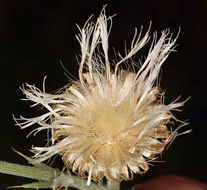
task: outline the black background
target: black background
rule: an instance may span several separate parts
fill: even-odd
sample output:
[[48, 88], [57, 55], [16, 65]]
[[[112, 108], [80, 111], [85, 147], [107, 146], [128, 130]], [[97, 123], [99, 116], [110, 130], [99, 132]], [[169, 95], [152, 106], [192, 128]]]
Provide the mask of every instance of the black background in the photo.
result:
[[[12, 117], [12, 113], [16, 116], [22, 115], [26, 117], [32, 117], [38, 115], [41, 111], [35, 109], [29, 108], [30, 103], [19, 100], [24, 97], [18, 87], [24, 83], [35, 84], [37, 87], [42, 88], [42, 82], [45, 75], [47, 75], [46, 86], [46, 90], [50, 92], [63, 86], [69, 82], [60, 63], [61, 59], [65, 68], [73, 75], [77, 78], [77, 71], [78, 67], [76, 57], [80, 52], [80, 48], [75, 36], [78, 30], [74, 23], [78, 23], [81, 27], [92, 13], [97, 17], [104, 4], [108, 4], [106, 11], [108, 15], [118, 14], [113, 18], [113, 26], [110, 37], [110, 47], [124, 53], [124, 46], [125, 40], [129, 46], [134, 32], [134, 28], [143, 25], [146, 30], [151, 19], [152, 21], [152, 31], [157, 30], [159, 35], [161, 30], [169, 27], [175, 36], [181, 26], [181, 33], [178, 39], [178, 52], [171, 54], [163, 66], [161, 76], [162, 74], [161, 86], [166, 92], [166, 102], [173, 100], [181, 94], [183, 100], [192, 95], [190, 100], [186, 103], [183, 112], [176, 113], [177, 117], [182, 120], [189, 119], [190, 125], [185, 129], [194, 129], [192, 133], [177, 138], [169, 148], [162, 156], [162, 160], [167, 162], [155, 163], [146, 174], [136, 176], [134, 181], [123, 184], [123, 189], [131, 185], [164, 174], [176, 174], [196, 179], [201, 181], [207, 183], [207, 152], [206, 103], [207, 94], [206, 89], [207, 65], [207, 0], [201, 0], [191, 1], [181, 0], [113, 0], [109, 1], [99, 0], [84, 1], [78, 0], [73, 1], [67, 0], [23, 0], [13, 1], [0, 0], [0, 7], [0, 88], [1, 86], [0, 99], [0, 160], [5, 160], [11, 162], [26, 164], [26, 161], [10, 149], [12, 147], [29, 156], [33, 155], [28, 150], [32, 144], [42, 146], [46, 143], [44, 139], [46, 134], [42, 133], [34, 137], [25, 138], [28, 133], [31, 129], [21, 130], [15, 126]], [[4, 175], [0, 175], [0, 189], [6, 189], [6, 186], [15, 185], [30, 182], [22, 178]], [[61, 167], [61, 160], [59, 159], [53, 167]], [[136, 56], [137, 60], [146, 51], [142, 51]]]

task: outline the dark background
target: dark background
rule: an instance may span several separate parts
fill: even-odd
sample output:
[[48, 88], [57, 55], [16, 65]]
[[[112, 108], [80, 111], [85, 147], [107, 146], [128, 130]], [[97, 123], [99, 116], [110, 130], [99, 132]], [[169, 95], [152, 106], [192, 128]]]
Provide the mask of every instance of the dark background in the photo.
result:
[[[192, 1], [178, 0], [112, 0], [110, 1], [98, 0], [83, 1], [79, 0], [72, 1], [68, 0], [22, 0], [14, 1], [0, 0], [0, 7], [0, 85], [1, 93], [0, 102], [1, 117], [0, 144], [0, 160], [5, 160], [11, 162], [26, 164], [26, 161], [10, 149], [12, 147], [29, 156], [33, 155], [28, 150], [32, 144], [43, 146], [45, 143], [45, 132], [26, 140], [26, 136], [31, 129], [21, 130], [15, 126], [12, 117], [12, 113], [16, 116], [22, 115], [26, 117], [32, 117], [38, 115], [38, 109], [33, 109], [29, 108], [30, 103], [19, 100], [23, 97], [19, 88], [23, 83], [36, 84], [37, 87], [42, 88], [42, 82], [45, 75], [47, 75], [46, 86], [47, 93], [57, 89], [68, 83], [68, 79], [64, 74], [64, 70], [60, 63], [60, 59], [68, 71], [77, 78], [77, 71], [78, 67], [76, 57], [80, 52], [80, 48], [75, 36], [78, 31], [75, 23], [82, 27], [85, 22], [91, 14], [98, 15], [103, 5], [108, 4], [106, 11], [108, 15], [118, 14], [113, 20], [113, 26], [110, 37], [110, 44], [111, 50], [114, 46], [117, 51], [124, 52], [124, 41], [128, 42], [129, 45], [134, 33], [134, 28], [143, 25], [146, 30], [151, 19], [153, 21], [151, 33], [155, 30], [159, 31], [169, 27], [176, 36], [179, 26], [181, 27], [181, 33], [178, 39], [179, 46], [175, 49], [179, 51], [171, 54], [162, 69], [162, 77], [161, 86], [166, 92], [167, 102], [173, 100], [181, 94], [183, 100], [192, 95], [192, 98], [185, 104], [184, 112], [175, 113], [177, 117], [182, 120], [189, 119], [190, 125], [185, 129], [194, 129], [192, 133], [178, 137], [169, 148], [162, 156], [163, 163], [155, 163], [146, 174], [136, 176], [134, 181], [123, 184], [123, 188], [136, 183], [164, 174], [176, 174], [196, 179], [201, 181], [207, 183], [207, 146], [206, 109], [207, 105], [206, 101], [207, 95], [206, 89], [207, 65], [207, 0], [201, 0]], [[0, 175], [0, 189], [6, 189], [7, 186], [15, 185], [30, 182], [22, 178], [5, 175]], [[135, 58], [139, 58], [144, 52], [140, 52]]]

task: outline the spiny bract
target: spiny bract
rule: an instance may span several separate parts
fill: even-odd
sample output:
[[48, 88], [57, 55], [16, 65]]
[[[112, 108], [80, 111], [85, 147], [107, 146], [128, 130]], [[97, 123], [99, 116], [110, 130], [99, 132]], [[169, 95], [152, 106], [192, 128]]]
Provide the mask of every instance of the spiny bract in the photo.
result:
[[[79, 65], [79, 81], [74, 81], [60, 93], [56, 94], [49, 94], [41, 91], [34, 86], [27, 84], [23, 91], [28, 100], [34, 101], [34, 105], [40, 104], [46, 108], [48, 112], [38, 117], [28, 119], [21, 116], [19, 125], [23, 128], [36, 124], [41, 125], [35, 130], [38, 132], [44, 129], [51, 129], [51, 138], [46, 147], [33, 147], [34, 157], [41, 162], [51, 157], [56, 154], [60, 154], [66, 166], [83, 177], [88, 177], [88, 183], [92, 179], [96, 181], [100, 181], [105, 177], [110, 180], [115, 180], [119, 181], [123, 179], [127, 180], [133, 178], [133, 173], [141, 173], [148, 170], [148, 163], [156, 158], [156, 154], [161, 153], [166, 145], [176, 137], [176, 131], [171, 131], [167, 126], [174, 118], [171, 112], [184, 104], [184, 102], [178, 103], [175, 101], [169, 104], [164, 104], [163, 93], [156, 83], [161, 66], [173, 49], [176, 39], [173, 40], [169, 34], [169, 30], [163, 30], [161, 36], [157, 41], [157, 35], [155, 32], [152, 44], [146, 58], [140, 67], [139, 71], [136, 74], [133, 69], [123, 70], [119, 66], [129, 60], [133, 64], [135, 63], [129, 59], [149, 41], [149, 29], [141, 40], [141, 31], [137, 38], [137, 32], [136, 32], [127, 55], [123, 57], [119, 54], [120, 60], [115, 64], [115, 68], [111, 70], [111, 65], [108, 56], [108, 38], [112, 20], [111, 17], [107, 18], [103, 9], [95, 24], [88, 21], [82, 29], [79, 28], [80, 33], [76, 36], [81, 46], [81, 59]], [[99, 53], [101, 48], [104, 53]], [[106, 24], [110, 24], [109, 30]]]

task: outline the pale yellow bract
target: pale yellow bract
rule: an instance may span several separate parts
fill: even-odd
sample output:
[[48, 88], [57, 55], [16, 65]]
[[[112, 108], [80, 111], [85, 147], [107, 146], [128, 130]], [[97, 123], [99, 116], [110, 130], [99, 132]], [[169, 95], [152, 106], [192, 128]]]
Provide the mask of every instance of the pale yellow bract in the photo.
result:
[[[136, 32], [131, 44], [131, 48], [125, 57], [119, 55], [120, 59], [113, 69], [108, 56], [108, 37], [112, 21], [111, 17], [107, 18], [103, 9], [95, 24], [88, 21], [77, 36], [79, 42], [81, 47], [81, 59], [79, 63], [79, 81], [74, 81], [60, 93], [56, 94], [47, 94], [44, 89], [43, 92], [34, 86], [27, 84], [23, 91], [27, 99], [33, 101], [35, 105], [41, 105], [45, 107], [48, 112], [38, 117], [29, 119], [21, 117], [19, 125], [23, 128], [29, 127], [34, 124], [40, 125], [36, 130], [38, 132], [44, 129], [51, 129], [51, 138], [46, 147], [33, 147], [34, 157], [41, 162], [57, 154], [60, 154], [66, 166], [79, 175], [88, 178], [88, 185], [91, 180], [100, 181], [105, 177], [109, 180], [121, 181], [123, 179], [128, 180], [133, 178], [133, 173], [140, 173], [148, 171], [148, 163], [156, 159], [156, 155], [162, 152], [165, 146], [176, 137], [177, 132], [169, 129], [168, 125], [175, 119], [171, 112], [179, 107], [183, 106], [184, 102], [177, 103], [176, 101], [166, 105], [164, 102], [163, 93], [156, 82], [161, 66], [173, 49], [176, 39], [172, 40], [172, 35], [169, 35], [169, 30], [162, 31], [160, 39], [155, 32], [151, 47], [146, 58], [141, 65], [138, 72], [129, 69], [125, 70], [121, 69], [121, 64], [124, 64], [128, 59], [128, 64], [135, 64], [129, 59], [149, 41], [149, 29], [142, 39]], [[110, 24], [108, 28], [106, 24]]]

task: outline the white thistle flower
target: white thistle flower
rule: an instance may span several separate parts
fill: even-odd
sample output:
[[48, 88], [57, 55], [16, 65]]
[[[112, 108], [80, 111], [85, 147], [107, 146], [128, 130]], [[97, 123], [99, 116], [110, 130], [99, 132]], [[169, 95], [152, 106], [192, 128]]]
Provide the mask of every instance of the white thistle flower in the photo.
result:
[[[100, 181], [105, 177], [110, 180], [120, 181], [123, 179], [127, 180], [133, 178], [133, 173], [140, 173], [148, 171], [148, 163], [156, 159], [156, 155], [162, 152], [165, 146], [177, 136], [177, 130], [171, 131], [168, 126], [176, 118], [172, 115], [171, 111], [183, 106], [184, 102], [179, 103], [175, 101], [169, 104], [164, 104], [163, 92], [156, 83], [161, 66], [173, 49], [176, 40], [169, 36], [169, 30], [162, 31], [161, 37], [157, 40], [157, 35], [155, 33], [151, 47], [145, 60], [137, 73], [130, 70], [124, 70], [119, 67], [140, 50], [149, 40], [149, 29], [141, 40], [140, 38], [141, 34], [137, 36], [137, 31], [131, 44], [131, 50], [115, 64], [115, 68], [112, 71], [108, 55], [108, 38], [112, 20], [111, 17], [107, 18], [103, 9], [95, 24], [88, 21], [82, 29], [79, 28], [80, 33], [76, 36], [81, 46], [81, 60], [79, 64], [79, 81], [74, 81], [59, 94], [47, 94], [44, 89], [43, 92], [34, 86], [26, 84], [26, 88], [22, 89], [28, 100], [34, 102], [34, 106], [41, 105], [47, 109], [48, 112], [38, 117], [28, 119], [21, 116], [19, 124], [23, 129], [37, 123], [39, 126], [36, 131], [36, 133], [44, 129], [51, 129], [51, 139], [46, 147], [33, 147], [34, 157], [40, 162], [44, 161], [57, 154], [60, 154], [66, 166], [81, 176], [88, 177], [88, 183], [92, 179], [96, 181]], [[104, 53], [99, 53], [100, 45]], [[110, 24], [109, 30], [107, 24]]]

